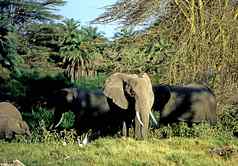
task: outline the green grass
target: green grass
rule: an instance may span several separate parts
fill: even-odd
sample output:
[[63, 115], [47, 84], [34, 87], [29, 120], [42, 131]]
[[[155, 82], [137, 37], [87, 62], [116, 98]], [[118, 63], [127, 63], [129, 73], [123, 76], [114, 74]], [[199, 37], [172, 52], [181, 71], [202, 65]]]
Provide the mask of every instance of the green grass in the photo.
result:
[[[131, 166], [154, 165], [168, 166], [177, 165], [186, 165], [199, 166], [204, 165], [215, 166], [220, 165], [229, 166], [236, 165], [238, 161], [237, 148], [238, 150], [238, 140], [234, 139], [225, 140], [221, 140], [218, 138], [201, 139], [195, 138], [191, 139], [187, 138], [175, 137], [170, 139], [157, 139], [153, 138], [141, 141], [137, 141], [131, 138], [119, 138], [115, 139], [109, 138], [105, 138], [99, 139], [84, 147], [80, 147], [76, 144], [69, 144], [65, 146], [61, 143], [47, 144], [34, 144], [12, 143], [4, 143], [0, 144], [0, 162], [9, 162], [18, 159], [26, 165], [35, 166], [52, 166], [59, 165], [80, 166], [78, 165], [87, 166], [91, 165], [104, 166], [116, 166], [133, 165]], [[231, 147], [235, 151], [229, 156], [220, 156], [217, 154], [211, 154], [209, 151], [213, 148], [217, 148], [227, 146]]]

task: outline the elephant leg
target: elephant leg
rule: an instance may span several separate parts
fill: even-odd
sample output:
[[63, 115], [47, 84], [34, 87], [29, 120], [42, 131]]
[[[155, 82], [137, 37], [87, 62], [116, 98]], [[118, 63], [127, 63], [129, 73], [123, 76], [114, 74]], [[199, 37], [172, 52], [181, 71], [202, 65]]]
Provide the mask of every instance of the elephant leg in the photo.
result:
[[125, 120], [127, 121], [123, 121], [122, 126], [122, 136], [129, 137], [129, 129], [132, 125], [132, 120]]

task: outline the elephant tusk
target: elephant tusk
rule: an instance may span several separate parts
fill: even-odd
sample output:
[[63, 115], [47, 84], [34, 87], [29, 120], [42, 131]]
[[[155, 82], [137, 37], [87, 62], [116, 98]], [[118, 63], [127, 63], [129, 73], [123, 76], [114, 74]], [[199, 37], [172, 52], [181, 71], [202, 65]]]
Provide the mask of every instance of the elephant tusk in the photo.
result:
[[136, 116], [138, 120], [142, 127], [144, 126], [142, 121], [141, 120], [140, 115], [138, 111], [136, 111]]
[[56, 129], [63, 121], [64, 117], [64, 113], [63, 113], [60, 120], [55, 126]]
[[152, 119], [152, 120], [157, 127], [158, 123], [156, 120], [156, 119], [151, 111], [150, 110], [150, 115]]

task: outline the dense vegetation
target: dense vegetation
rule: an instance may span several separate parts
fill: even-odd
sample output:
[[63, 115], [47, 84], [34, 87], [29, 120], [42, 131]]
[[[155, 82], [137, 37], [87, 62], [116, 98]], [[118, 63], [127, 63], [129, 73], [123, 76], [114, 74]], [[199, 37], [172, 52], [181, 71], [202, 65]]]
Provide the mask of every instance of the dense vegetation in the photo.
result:
[[[24, 0], [20, 1], [14, 0], [0, 0], [0, 101], [10, 101], [16, 104], [33, 131], [33, 136], [30, 140], [23, 137], [13, 140], [14, 144], [5, 142], [1, 144], [0, 163], [5, 160], [10, 161], [17, 158], [27, 165], [125, 165], [125, 163], [133, 165], [234, 165], [237, 161], [236, 152], [238, 148], [237, 140], [238, 130], [238, 18], [238, 7], [237, 0], [119, 0], [116, 4], [107, 7], [104, 13], [92, 22], [104, 23], [119, 21], [124, 27], [116, 34], [113, 40], [109, 40], [95, 28], [90, 26], [82, 26], [79, 21], [69, 18], [62, 21], [63, 17], [55, 14], [55, 10], [66, 2], [62, 0]], [[147, 140], [141, 141], [105, 138], [98, 140], [84, 149], [75, 146], [76, 140], [74, 132], [66, 130], [59, 133], [51, 133], [47, 130], [51, 124], [53, 115], [47, 110], [46, 103], [48, 98], [54, 91], [63, 87], [78, 86], [85, 88], [102, 88], [106, 76], [115, 71], [134, 73], [147, 72], [151, 76], [153, 83], [159, 83], [183, 85], [194, 81], [202, 83], [212, 88], [217, 98], [218, 104], [218, 125], [210, 127], [202, 124], [189, 129], [186, 125], [164, 127], [158, 130], [151, 130], [151, 137]], [[63, 127], [71, 128], [73, 119], [69, 112], [67, 120], [63, 123]], [[225, 148], [223, 156], [215, 152], [211, 154], [209, 150], [218, 147]], [[62, 146], [65, 141], [70, 146]], [[143, 26], [143, 30], [134, 30]], [[27, 148], [33, 149], [36, 155]], [[161, 141], [162, 137], [167, 139]], [[53, 145], [48, 148], [48, 144]]]

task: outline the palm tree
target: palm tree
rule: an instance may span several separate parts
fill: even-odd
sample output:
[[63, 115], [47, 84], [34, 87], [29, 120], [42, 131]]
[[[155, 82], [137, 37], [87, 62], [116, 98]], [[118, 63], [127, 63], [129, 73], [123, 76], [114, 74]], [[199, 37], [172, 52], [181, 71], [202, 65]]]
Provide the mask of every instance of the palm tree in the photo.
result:
[[65, 71], [67, 75], [72, 79], [70, 80], [76, 80], [80, 78], [82, 76], [92, 76], [96, 74], [96, 70], [94, 65], [93, 64], [97, 50], [97, 45], [95, 44], [95, 40], [99, 39], [101, 34], [97, 32], [97, 29], [92, 27], [81, 27], [80, 29], [80, 24], [79, 22], [74, 20], [75, 19], [68, 19], [64, 21], [65, 31], [65, 36], [60, 49], [60, 54], [63, 58], [63, 62], [66, 66], [66, 70]]

